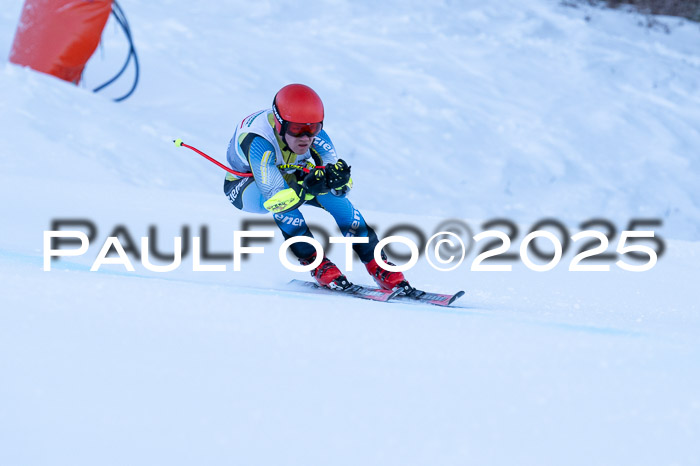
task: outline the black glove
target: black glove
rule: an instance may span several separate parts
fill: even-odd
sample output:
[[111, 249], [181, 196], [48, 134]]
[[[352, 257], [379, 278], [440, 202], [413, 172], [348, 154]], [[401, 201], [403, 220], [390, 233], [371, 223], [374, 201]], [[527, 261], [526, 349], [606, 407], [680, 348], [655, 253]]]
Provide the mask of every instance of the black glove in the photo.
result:
[[303, 187], [305, 194], [316, 196], [329, 192], [328, 191], [326, 175], [322, 169], [315, 169], [308, 173], [305, 177], [303, 183]]
[[343, 159], [339, 159], [335, 164], [328, 163], [325, 168], [325, 175], [328, 188], [332, 190], [340, 189], [350, 181], [350, 173], [351, 168]]

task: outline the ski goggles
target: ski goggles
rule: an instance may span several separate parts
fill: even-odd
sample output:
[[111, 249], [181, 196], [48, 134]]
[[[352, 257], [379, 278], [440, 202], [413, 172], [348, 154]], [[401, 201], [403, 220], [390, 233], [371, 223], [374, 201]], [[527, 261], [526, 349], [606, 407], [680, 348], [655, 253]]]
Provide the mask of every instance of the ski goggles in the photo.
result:
[[285, 122], [286, 127], [284, 133], [289, 135], [293, 137], [300, 137], [304, 135], [308, 135], [310, 137], [314, 137], [319, 134], [323, 126], [323, 122], [315, 123], [305, 123]]

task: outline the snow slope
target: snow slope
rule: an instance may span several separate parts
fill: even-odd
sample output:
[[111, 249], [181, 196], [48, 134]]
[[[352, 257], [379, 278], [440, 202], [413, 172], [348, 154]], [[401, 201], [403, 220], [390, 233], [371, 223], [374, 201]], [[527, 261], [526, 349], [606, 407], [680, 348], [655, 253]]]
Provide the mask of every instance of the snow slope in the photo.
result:
[[[698, 464], [697, 438], [700, 434], [700, 324], [697, 287], [700, 221], [698, 182], [700, 31], [696, 25], [669, 19], [671, 34], [637, 27], [635, 16], [613, 11], [565, 8], [543, 0], [523, 2], [317, 2], [307, 11], [292, 2], [222, 2], [204, 5], [176, 0], [142, 3], [123, 0], [142, 63], [142, 81], [134, 97], [121, 104], [89, 91], [119, 66], [125, 43], [111, 22], [79, 88], [4, 62], [0, 66], [0, 229], [0, 464], [671, 464]], [[248, 217], [233, 209], [221, 194], [222, 171], [169, 141], [178, 136], [222, 160], [234, 125], [245, 115], [268, 105], [276, 89], [295, 80], [314, 86], [327, 104], [326, 127], [340, 154], [353, 165], [353, 200], [381, 235], [398, 223], [410, 223], [430, 233], [447, 218], [467, 220], [476, 234], [485, 220], [506, 216], [525, 229], [542, 217], [560, 218], [574, 234], [582, 221], [601, 216], [623, 229], [631, 218], [661, 218], [667, 250], [652, 271], [582, 273], [568, 272], [573, 247], [555, 270], [539, 274], [514, 261], [512, 272], [470, 272], [476, 248], [456, 271], [439, 274], [423, 260], [407, 274], [414, 283], [433, 291], [467, 290], [454, 309], [377, 303], [285, 290], [288, 280], [308, 276], [284, 270], [275, 255], [280, 238], [234, 273], [228, 260], [226, 272], [193, 272], [191, 254], [177, 271], [162, 274], [108, 264], [95, 273], [87, 271], [109, 233], [122, 224], [136, 240], [155, 224], [160, 251], [172, 251], [172, 238], [189, 225], [192, 237], [208, 226], [212, 252], [231, 253], [232, 235]], [[51, 272], [42, 271], [42, 235], [54, 219], [90, 219], [98, 229], [87, 255], [55, 262]], [[6, 57], [22, 3], [14, 0], [0, 12], [0, 56]], [[333, 232], [333, 224], [320, 212], [306, 208], [307, 219]], [[370, 282], [357, 262], [351, 280]]]

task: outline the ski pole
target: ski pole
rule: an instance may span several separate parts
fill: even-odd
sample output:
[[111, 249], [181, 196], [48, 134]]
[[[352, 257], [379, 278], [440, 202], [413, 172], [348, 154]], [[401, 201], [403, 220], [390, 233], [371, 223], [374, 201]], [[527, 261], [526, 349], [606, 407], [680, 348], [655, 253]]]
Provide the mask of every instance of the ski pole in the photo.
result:
[[[235, 171], [227, 167], [216, 160], [210, 156], [194, 147], [185, 143], [180, 139], [172, 140], [176, 146], [181, 147], [185, 147], [191, 150], [204, 157], [221, 168], [234, 175], [241, 177], [251, 177], [254, 175], [251, 173], [247, 173]], [[278, 166], [280, 167], [278, 168], [285, 169], [293, 168], [301, 170], [306, 173], [310, 172], [309, 168], [294, 164], [286, 164]], [[316, 166], [313, 168], [320, 169], [324, 169], [326, 166]]]
[[251, 177], [254, 175], [251, 173], [247, 173], [235, 171], [227, 167], [205, 153], [190, 145], [186, 144], [180, 139], [173, 140], [176, 146], [181, 147], [185, 147], [195, 152], [217, 165], [221, 168], [234, 175], [241, 177]]

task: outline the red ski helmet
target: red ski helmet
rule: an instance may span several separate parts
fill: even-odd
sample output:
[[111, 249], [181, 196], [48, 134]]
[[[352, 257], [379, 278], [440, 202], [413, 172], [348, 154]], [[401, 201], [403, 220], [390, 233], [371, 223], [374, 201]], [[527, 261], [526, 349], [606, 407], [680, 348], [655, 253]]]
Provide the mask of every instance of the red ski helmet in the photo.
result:
[[304, 84], [290, 84], [282, 88], [275, 96], [273, 100], [272, 108], [275, 119], [275, 129], [280, 136], [287, 134], [297, 137], [307, 134], [312, 137], [317, 135], [322, 129], [324, 117], [324, 108], [321, 100], [314, 90]]

